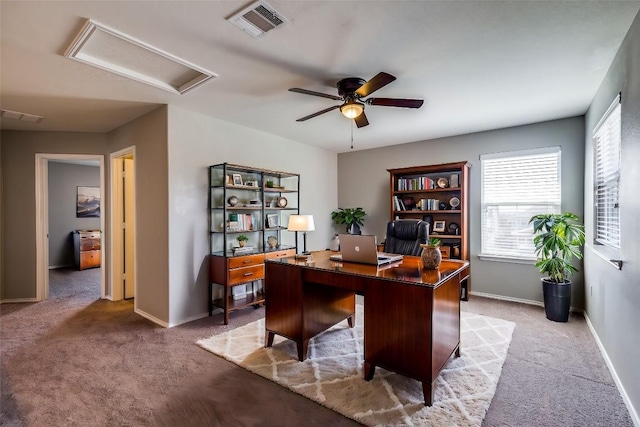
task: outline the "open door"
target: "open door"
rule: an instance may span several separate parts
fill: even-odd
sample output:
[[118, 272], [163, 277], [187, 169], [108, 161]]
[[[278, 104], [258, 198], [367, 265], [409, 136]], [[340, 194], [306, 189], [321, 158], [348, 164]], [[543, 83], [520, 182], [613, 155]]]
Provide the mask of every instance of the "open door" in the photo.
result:
[[135, 147], [131, 147], [111, 154], [111, 183], [112, 231], [112, 270], [111, 275], [114, 300], [135, 298], [135, 283], [136, 279], [135, 270], [135, 182]]

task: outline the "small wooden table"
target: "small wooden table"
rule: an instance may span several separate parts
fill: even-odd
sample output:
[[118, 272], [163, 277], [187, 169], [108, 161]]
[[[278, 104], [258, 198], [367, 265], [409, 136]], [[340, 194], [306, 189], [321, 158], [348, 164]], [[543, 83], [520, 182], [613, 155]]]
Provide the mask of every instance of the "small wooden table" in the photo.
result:
[[346, 319], [352, 328], [355, 320], [355, 293], [364, 295], [364, 372], [366, 381], [373, 378], [375, 367], [379, 366], [422, 382], [425, 404], [430, 406], [433, 402], [434, 382], [450, 357], [460, 355], [460, 280], [469, 275], [469, 261], [443, 260], [438, 270], [422, 270], [419, 257], [405, 256], [403, 261], [383, 267], [331, 261], [329, 251], [313, 252], [313, 261], [308, 262], [291, 257], [265, 261], [265, 288], [267, 301], [265, 319], [265, 347], [271, 347], [276, 333], [296, 342], [300, 362], [306, 358], [309, 340], [334, 325]]

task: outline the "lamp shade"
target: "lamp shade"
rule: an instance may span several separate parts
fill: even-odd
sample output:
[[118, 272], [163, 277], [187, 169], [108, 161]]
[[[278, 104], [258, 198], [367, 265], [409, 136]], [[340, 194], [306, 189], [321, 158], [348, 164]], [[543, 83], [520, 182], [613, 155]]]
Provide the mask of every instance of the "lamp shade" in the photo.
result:
[[287, 226], [288, 231], [300, 231], [304, 232], [309, 231], [314, 231], [315, 229], [313, 217], [312, 215], [290, 215], [288, 223], [288, 228]]

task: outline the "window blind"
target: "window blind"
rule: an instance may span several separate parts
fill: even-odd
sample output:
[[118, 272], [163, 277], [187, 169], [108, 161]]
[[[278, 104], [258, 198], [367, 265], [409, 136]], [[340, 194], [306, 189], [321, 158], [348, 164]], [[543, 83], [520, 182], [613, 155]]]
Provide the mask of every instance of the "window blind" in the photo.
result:
[[481, 255], [527, 260], [535, 260], [532, 227], [528, 222], [532, 216], [541, 213], [560, 213], [561, 199], [560, 176], [560, 146], [543, 149], [494, 154], [481, 156]]
[[620, 249], [619, 193], [620, 166], [621, 126], [621, 114], [620, 97], [619, 95], [609, 108], [593, 132], [594, 158], [594, 177], [595, 239], [596, 243]]

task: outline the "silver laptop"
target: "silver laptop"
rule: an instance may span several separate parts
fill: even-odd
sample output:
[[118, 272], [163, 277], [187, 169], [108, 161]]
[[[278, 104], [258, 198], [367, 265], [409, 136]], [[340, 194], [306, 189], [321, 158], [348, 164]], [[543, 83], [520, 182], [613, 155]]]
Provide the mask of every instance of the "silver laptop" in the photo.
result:
[[359, 263], [375, 265], [383, 265], [402, 260], [404, 255], [398, 254], [393, 254], [381, 252], [377, 252], [376, 239], [374, 235], [339, 234], [340, 248], [341, 254], [332, 255], [330, 259], [334, 261], [354, 262]]

